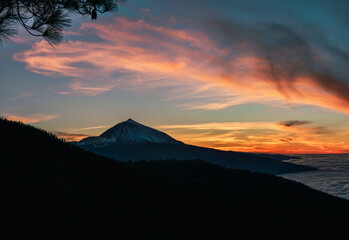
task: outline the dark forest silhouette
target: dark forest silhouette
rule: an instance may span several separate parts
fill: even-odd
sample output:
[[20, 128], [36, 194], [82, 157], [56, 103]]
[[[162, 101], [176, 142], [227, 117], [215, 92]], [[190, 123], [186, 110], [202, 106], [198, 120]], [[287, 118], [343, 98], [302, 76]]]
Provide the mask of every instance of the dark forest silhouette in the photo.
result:
[[62, 234], [74, 233], [80, 236], [89, 234], [112, 235], [121, 239], [186, 239], [192, 236], [196, 239], [211, 237], [213, 239], [232, 238], [238, 234], [276, 236], [283, 234], [317, 233], [315, 229], [323, 229], [349, 218], [349, 202], [312, 189], [301, 184], [272, 175], [252, 172], [244, 170], [231, 170], [198, 160], [188, 161], [171, 160], [128, 163], [113, 160], [93, 154], [61, 140], [52, 134], [21, 123], [0, 119], [0, 152], [1, 166], [0, 177], [2, 234], [8, 232], [13, 236], [17, 234], [43, 234], [47, 237]]

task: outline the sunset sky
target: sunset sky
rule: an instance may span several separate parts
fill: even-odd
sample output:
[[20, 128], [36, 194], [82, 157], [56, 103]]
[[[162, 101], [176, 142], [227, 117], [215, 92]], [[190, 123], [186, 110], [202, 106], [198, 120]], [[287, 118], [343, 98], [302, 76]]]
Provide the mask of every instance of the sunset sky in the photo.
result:
[[293, 153], [349, 153], [349, 14], [349, 0], [247, 0], [218, 0], [214, 1], [202, 0], [129, 0], [115, 13], [100, 15], [95, 22], [88, 17], [74, 16], [73, 25], [65, 34], [64, 42], [54, 48], [42, 39], [32, 37], [22, 30], [12, 43], [3, 43], [0, 49], [0, 115], [9, 119], [19, 120], [54, 133], [70, 141], [100, 134], [114, 125], [129, 118], [167, 133], [178, 140], [195, 145], [235, 151]]

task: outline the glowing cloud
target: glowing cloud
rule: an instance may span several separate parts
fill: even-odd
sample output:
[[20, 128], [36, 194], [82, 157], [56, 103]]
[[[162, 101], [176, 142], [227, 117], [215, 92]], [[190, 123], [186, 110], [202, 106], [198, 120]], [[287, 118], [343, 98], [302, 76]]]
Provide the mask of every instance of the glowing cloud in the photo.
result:
[[72, 132], [81, 131], [91, 130], [100, 129], [106, 129], [112, 127], [109, 125], [102, 125], [98, 126], [88, 127], [76, 129], [72, 130]]
[[100, 41], [66, 41], [56, 48], [49, 47], [44, 41], [33, 44], [31, 49], [14, 55], [15, 60], [25, 62], [27, 70], [50, 76], [62, 76], [74, 78], [70, 85], [73, 94], [94, 95], [109, 91], [116, 87], [131, 91], [159, 88], [165, 91], [167, 99], [184, 99], [188, 102], [177, 106], [188, 109], [201, 109], [212, 110], [225, 108], [233, 105], [252, 102], [262, 103], [271, 105], [283, 102], [315, 105], [341, 111], [349, 114], [349, 86], [327, 68], [320, 52], [316, 52], [297, 32], [284, 26], [273, 24], [252, 27], [218, 21], [209, 21], [200, 29], [179, 29], [152, 24], [142, 20], [136, 21], [117, 16], [112, 23], [83, 23], [79, 33], [82, 37], [92, 32], [97, 35]]
[[282, 123], [274, 122], [232, 122], [210, 123], [175, 125], [161, 125], [157, 127], [174, 137], [189, 144], [215, 148], [223, 150], [244, 151], [250, 152], [289, 153], [348, 153], [347, 147], [349, 143], [349, 126], [339, 126], [341, 132], [336, 128], [328, 128], [321, 126], [317, 126], [307, 121], [295, 121], [286, 121]]
[[48, 115], [50, 114], [45, 114], [39, 113], [35, 114], [31, 114], [23, 116], [6, 113], [1, 114], [7, 119], [9, 120], [18, 121], [28, 124], [32, 123], [36, 123], [40, 122], [47, 121], [61, 117], [58, 115], [54, 114]]
[[84, 138], [89, 137], [91, 136], [84, 134], [64, 133], [66, 132], [51, 132], [57, 136], [57, 137], [62, 138], [67, 141], [70, 142], [75, 141], [79, 141]]

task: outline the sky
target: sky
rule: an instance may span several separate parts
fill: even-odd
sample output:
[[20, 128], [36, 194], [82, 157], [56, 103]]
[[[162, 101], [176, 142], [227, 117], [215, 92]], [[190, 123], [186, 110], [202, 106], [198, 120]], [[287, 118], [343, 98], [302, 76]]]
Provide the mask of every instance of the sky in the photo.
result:
[[0, 116], [21, 121], [52, 132], [68, 141], [75, 141], [90, 136], [96, 136], [118, 123], [131, 118], [143, 124], [160, 130], [185, 143], [225, 150], [276, 153], [349, 153], [349, 17], [347, 13], [349, 2], [345, 0], [251, 0], [247, 1], [235, 0], [176, 0], [130, 0], [125, 4], [121, 5], [118, 12], [98, 16], [97, 21], [92, 21], [89, 17], [73, 16], [73, 26], [65, 32], [64, 42], [54, 48], [40, 38], [32, 37], [21, 30], [18, 36], [0, 46]]

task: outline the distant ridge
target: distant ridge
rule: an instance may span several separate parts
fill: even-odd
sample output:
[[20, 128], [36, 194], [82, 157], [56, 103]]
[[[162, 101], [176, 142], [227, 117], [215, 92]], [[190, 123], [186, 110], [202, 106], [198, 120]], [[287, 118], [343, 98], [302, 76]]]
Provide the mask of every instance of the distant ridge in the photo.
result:
[[75, 144], [80, 147], [98, 154], [119, 160], [124, 161], [155, 160], [162, 159], [169, 159], [190, 160], [199, 159], [222, 166], [234, 169], [245, 169], [253, 171], [276, 174], [315, 170], [315, 168], [283, 162], [281, 161], [291, 158], [284, 155], [258, 154], [228, 151], [222, 151], [214, 149], [189, 145], [183, 143], [171, 137], [165, 133], [141, 124], [129, 118], [128, 120], [117, 124], [103, 133], [99, 136], [86, 138]]

